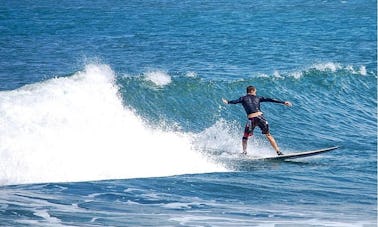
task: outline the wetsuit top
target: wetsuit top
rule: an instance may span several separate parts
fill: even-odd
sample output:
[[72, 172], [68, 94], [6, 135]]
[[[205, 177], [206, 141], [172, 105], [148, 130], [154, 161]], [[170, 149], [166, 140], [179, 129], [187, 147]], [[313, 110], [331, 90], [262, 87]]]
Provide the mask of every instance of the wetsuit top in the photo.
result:
[[241, 103], [243, 106], [247, 114], [247, 115], [258, 112], [261, 112], [260, 107], [260, 102], [271, 102], [284, 104], [286, 102], [270, 98], [266, 98], [264, 97], [247, 94], [246, 96], [243, 96], [238, 99], [234, 100], [228, 101], [229, 104], [236, 104]]

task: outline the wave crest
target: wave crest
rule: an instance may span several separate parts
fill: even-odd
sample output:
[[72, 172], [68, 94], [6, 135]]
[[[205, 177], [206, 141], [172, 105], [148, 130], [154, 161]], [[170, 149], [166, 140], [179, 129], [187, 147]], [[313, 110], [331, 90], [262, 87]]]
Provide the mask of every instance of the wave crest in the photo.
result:
[[256, 77], [261, 78], [267, 78], [271, 77], [277, 79], [283, 79], [287, 77], [291, 77], [296, 79], [300, 79], [301, 78], [305, 75], [311, 74], [315, 72], [321, 73], [325, 73], [329, 72], [333, 73], [344, 72], [348, 74], [364, 76], [373, 75], [375, 75], [375, 73], [367, 70], [366, 66], [363, 65], [359, 66], [345, 65], [338, 63], [330, 62], [326, 62], [324, 63], [317, 63], [310, 66], [301, 70], [300, 70], [281, 72], [279, 70], [275, 70], [272, 74], [271, 76], [265, 73], [261, 73]]
[[149, 177], [218, 171], [220, 169], [214, 164], [209, 163], [200, 153], [192, 149], [190, 136], [180, 133], [159, 129], [153, 129], [139, 116], [131, 109], [125, 107], [115, 82], [115, 74], [108, 65], [91, 64], [86, 66], [84, 70], [68, 77], [55, 78], [44, 82], [30, 85], [15, 90], [0, 93], [0, 141], [0, 184], [12, 184], [46, 182], [79, 181], [124, 178]]

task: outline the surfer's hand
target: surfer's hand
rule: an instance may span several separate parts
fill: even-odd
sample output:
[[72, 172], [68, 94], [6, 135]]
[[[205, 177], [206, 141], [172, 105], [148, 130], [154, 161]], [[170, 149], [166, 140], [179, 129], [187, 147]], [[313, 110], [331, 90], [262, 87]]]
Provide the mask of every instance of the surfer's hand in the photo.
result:
[[228, 100], [227, 100], [223, 98], [222, 99], [222, 100], [224, 104], [228, 104]]
[[289, 107], [293, 106], [292, 105], [292, 103], [288, 101], [285, 101], [284, 105], [288, 106]]

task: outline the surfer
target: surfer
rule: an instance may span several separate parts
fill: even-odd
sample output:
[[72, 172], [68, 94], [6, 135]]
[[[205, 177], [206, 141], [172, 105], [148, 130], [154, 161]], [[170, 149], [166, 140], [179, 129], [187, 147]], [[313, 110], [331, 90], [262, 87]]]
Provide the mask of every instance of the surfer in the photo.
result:
[[238, 99], [229, 101], [229, 100], [222, 98], [222, 101], [226, 104], [236, 104], [241, 103], [245, 109], [248, 119], [248, 120], [245, 126], [244, 134], [242, 138], [242, 142], [243, 154], [247, 154], [247, 142], [249, 137], [253, 135], [254, 127], [258, 126], [266, 137], [278, 155], [283, 155], [278, 146], [273, 136], [270, 134], [268, 122], [264, 117], [261, 111], [260, 106], [260, 102], [267, 102], [280, 103], [290, 107], [292, 106], [291, 102], [287, 101], [282, 101], [270, 98], [266, 98], [261, 96], [256, 96], [256, 88], [253, 86], [248, 86], [246, 90], [248, 95], [243, 96]]

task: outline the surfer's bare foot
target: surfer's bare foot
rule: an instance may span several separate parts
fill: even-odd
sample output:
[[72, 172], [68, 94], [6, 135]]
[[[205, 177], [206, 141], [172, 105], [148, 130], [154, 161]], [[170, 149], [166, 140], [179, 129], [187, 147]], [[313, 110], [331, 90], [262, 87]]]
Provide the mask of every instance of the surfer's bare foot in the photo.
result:
[[277, 151], [277, 155], [280, 155], [278, 156], [283, 155], [283, 153], [279, 151]]
[[244, 151], [240, 154], [245, 155], [247, 155], [247, 153], [248, 152]]

